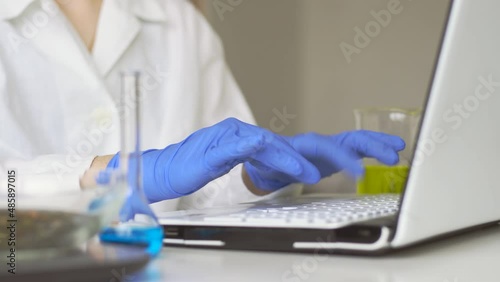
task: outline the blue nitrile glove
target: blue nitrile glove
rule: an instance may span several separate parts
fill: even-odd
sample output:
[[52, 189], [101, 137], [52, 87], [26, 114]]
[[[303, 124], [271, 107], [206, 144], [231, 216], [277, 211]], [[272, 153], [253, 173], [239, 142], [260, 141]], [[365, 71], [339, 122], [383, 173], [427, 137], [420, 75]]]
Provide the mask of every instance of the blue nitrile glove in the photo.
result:
[[[294, 149], [316, 167], [320, 174], [321, 178], [329, 176], [342, 170], [357, 178], [364, 174], [364, 168], [359, 160], [366, 157], [374, 158], [383, 163], [389, 165], [396, 165], [399, 161], [399, 157], [397, 152], [405, 149], [405, 142], [399, 137], [377, 132], [363, 130], [340, 133], [336, 135], [322, 135], [314, 133], [301, 134], [290, 137], [283, 137]], [[274, 170], [268, 168], [264, 165], [254, 161], [245, 163], [245, 168], [250, 178], [256, 186], [263, 190], [272, 191], [298, 181], [298, 179]]]
[[[225, 174], [238, 164], [244, 162], [257, 163], [267, 170], [271, 170], [288, 176], [295, 181], [312, 184], [320, 181], [320, 174], [317, 168], [302, 156], [282, 137], [262, 128], [244, 123], [231, 117], [211, 127], [204, 128], [195, 132], [183, 141], [160, 150], [150, 150], [142, 152], [143, 166], [143, 185], [145, 194], [150, 203], [182, 196], [195, 192], [209, 182]], [[118, 167], [118, 154], [108, 163], [108, 168], [114, 169]]]

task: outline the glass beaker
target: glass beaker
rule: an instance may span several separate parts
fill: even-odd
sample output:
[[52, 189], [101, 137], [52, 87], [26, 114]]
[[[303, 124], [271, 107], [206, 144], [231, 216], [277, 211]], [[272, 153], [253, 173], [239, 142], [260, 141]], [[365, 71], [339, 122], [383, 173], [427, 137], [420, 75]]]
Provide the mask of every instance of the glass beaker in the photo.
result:
[[356, 129], [361, 130], [370, 130], [400, 136], [406, 143], [406, 148], [400, 152], [400, 162], [394, 166], [386, 166], [372, 159], [368, 159], [364, 160], [365, 170], [365, 176], [357, 182], [357, 194], [364, 194], [393, 193], [401, 193], [405, 185], [410, 163], [414, 149], [415, 141], [422, 112], [421, 109], [381, 108], [367, 108], [365, 109], [354, 109]]
[[119, 167], [118, 171], [111, 172], [112, 177], [107, 181], [126, 183], [128, 190], [126, 201], [119, 214], [119, 222], [103, 230], [100, 235], [101, 241], [108, 242], [141, 245], [145, 246], [148, 253], [153, 256], [157, 255], [161, 250], [163, 235], [163, 230], [150, 206], [143, 191], [142, 164], [142, 154], [140, 146], [141, 110], [141, 93], [140, 88], [141, 76], [140, 72], [133, 71], [121, 73], [121, 91], [120, 112], [121, 134], [121, 151], [119, 155]]

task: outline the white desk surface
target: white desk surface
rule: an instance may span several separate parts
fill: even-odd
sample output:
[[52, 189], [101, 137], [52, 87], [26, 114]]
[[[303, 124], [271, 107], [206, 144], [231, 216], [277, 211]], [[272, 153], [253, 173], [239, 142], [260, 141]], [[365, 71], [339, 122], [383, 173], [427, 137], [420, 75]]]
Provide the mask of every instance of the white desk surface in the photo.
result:
[[[426, 244], [377, 257], [370, 257], [331, 255], [317, 256], [311, 254], [252, 252], [182, 248], [165, 248], [159, 258], [155, 259], [142, 274], [129, 277], [124, 281], [173, 281], [177, 282], [190, 281], [236, 281], [246, 281], [259, 282], [266, 281], [297, 282], [302, 281], [395, 282], [500, 282], [500, 225], [494, 227]], [[302, 269], [294, 274], [294, 267]]]

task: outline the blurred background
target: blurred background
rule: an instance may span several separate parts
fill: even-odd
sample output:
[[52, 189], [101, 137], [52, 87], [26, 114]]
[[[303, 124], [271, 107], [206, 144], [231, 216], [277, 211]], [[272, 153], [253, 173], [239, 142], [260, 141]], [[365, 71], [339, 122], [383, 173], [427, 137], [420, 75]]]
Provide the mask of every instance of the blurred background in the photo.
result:
[[[449, 3], [447, 0], [370, 0], [203, 0], [193, 0], [205, 14], [224, 43], [228, 63], [245, 95], [259, 124], [276, 132], [289, 135], [302, 132], [313, 131], [328, 134], [354, 129], [352, 109], [360, 107], [385, 106], [418, 108], [423, 105]], [[343, 175], [336, 175], [309, 188], [305, 191], [354, 191], [354, 183]]]

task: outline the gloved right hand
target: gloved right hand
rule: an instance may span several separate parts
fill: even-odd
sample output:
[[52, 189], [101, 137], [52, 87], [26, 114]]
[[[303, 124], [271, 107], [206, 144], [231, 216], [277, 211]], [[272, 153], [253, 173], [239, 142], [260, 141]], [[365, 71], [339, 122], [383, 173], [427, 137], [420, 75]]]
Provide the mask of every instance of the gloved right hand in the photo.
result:
[[[196, 131], [183, 141], [160, 150], [150, 150], [142, 152], [143, 166], [143, 186], [145, 194], [150, 203], [187, 195], [196, 191], [211, 181], [227, 173], [238, 164], [248, 161], [253, 161], [294, 178], [298, 182], [310, 184], [317, 183], [320, 179], [320, 174], [316, 167], [292, 148], [284, 138], [265, 129], [245, 123], [233, 118], [229, 118], [215, 125]], [[119, 159], [119, 153], [109, 162], [108, 167], [113, 169], [118, 167]]]

